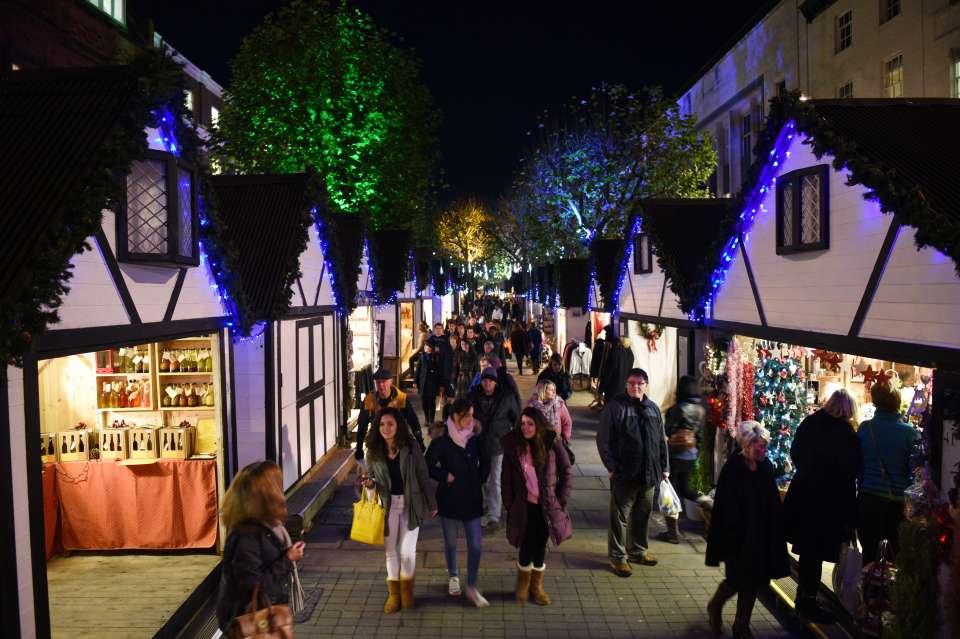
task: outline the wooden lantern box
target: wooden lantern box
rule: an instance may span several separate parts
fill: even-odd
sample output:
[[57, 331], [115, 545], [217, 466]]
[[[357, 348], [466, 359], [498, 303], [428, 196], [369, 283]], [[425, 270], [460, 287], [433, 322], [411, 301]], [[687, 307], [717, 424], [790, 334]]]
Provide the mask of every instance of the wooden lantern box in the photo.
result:
[[172, 459], [186, 459], [192, 455], [196, 436], [196, 429], [192, 426], [188, 427], [181, 427], [161, 428], [159, 437], [160, 443], [160, 457]]
[[41, 455], [42, 463], [55, 463], [57, 460], [57, 433], [41, 433]]
[[156, 459], [159, 457], [158, 452], [158, 428], [150, 426], [130, 428], [128, 440], [128, 459]]
[[57, 433], [57, 442], [58, 458], [60, 462], [73, 461], [85, 461], [89, 460], [90, 441], [90, 430], [71, 430], [69, 431], [62, 431]]
[[116, 460], [121, 461], [127, 459], [128, 455], [128, 428], [112, 428], [99, 431], [100, 453], [101, 460]]

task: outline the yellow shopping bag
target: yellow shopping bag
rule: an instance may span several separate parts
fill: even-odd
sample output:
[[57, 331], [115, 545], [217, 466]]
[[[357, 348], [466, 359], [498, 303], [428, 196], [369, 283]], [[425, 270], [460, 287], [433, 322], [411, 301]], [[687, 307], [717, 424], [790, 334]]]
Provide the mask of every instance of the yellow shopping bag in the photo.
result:
[[367, 496], [368, 491], [361, 487], [361, 498], [353, 504], [353, 519], [350, 536], [352, 540], [365, 544], [376, 545], [384, 545], [385, 510], [381, 504], [378, 493], [374, 492], [374, 499], [370, 500]]

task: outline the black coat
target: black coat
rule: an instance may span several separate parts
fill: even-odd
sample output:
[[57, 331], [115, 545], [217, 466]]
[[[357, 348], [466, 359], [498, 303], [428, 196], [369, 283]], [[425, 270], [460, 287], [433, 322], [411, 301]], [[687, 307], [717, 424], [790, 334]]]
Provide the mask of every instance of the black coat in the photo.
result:
[[289, 602], [289, 579], [294, 566], [287, 557], [281, 541], [263, 524], [255, 522], [244, 522], [228, 533], [221, 565], [221, 575], [216, 612], [220, 629], [225, 632], [235, 617], [245, 613], [251, 599], [254, 586], [259, 582], [261, 597], [257, 607], [265, 607], [267, 598], [271, 604], [284, 604]]
[[848, 422], [832, 417], [821, 409], [803, 420], [797, 430], [790, 451], [796, 473], [791, 482], [784, 504], [787, 539], [793, 543], [795, 553], [810, 554], [823, 561], [837, 562], [840, 544], [851, 537], [856, 524], [857, 502], [857, 478], [862, 460], [860, 441]]
[[482, 427], [482, 434], [481, 438], [489, 455], [502, 453], [501, 439], [515, 426], [521, 411], [519, 394], [499, 383], [491, 399], [485, 396], [481, 387], [477, 388], [468, 396], [474, 409], [474, 416], [480, 423]]
[[622, 393], [609, 401], [602, 412], [596, 438], [599, 453], [602, 461], [607, 470], [616, 474], [619, 479], [638, 481], [647, 487], [659, 485], [663, 472], [669, 471], [669, 459], [662, 415], [656, 404], [647, 397], [639, 401]]
[[[483, 510], [483, 500], [482, 487], [490, 472], [490, 463], [485, 446], [481, 444], [479, 436], [475, 434], [467, 443], [466, 448], [461, 448], [445, 432], [442, 436], [432, 440], [426, 454], [427, 468], [432, 478], [438, 482], [436, 500], [439, 515], [447, 518], [465, 521], [481, 517]], [[448, 484], [447, 479], [448, 472], [454, 476], [454, 481]]]
[[624, 392], [629, 371], [633, 368], [634, 355], [631, 349], [624, 346], [620, 341], [615, 339], [607, 342], [608, 352], [603, 363], [598, 384], [598, 391], [608, 397]]
[[775, 478], [774, 466], [766, 459], [757, 464], [757, 471], [750, 471], [739, 449], [728, 459], [719, 476], [707, 543], [706, 566], [718, 566], [721, 561], [726, 564], [726, 577], [738, 588], [761, 587], [771, 579], [776, 579], [789, 575], [789, 562], [784, 534], [781, 501]]

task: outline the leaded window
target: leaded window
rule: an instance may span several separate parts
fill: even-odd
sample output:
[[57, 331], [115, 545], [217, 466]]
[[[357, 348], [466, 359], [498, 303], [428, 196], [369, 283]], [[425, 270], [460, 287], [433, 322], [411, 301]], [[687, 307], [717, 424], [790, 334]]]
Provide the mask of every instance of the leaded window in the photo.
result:
[[635, 236], [634, 241], [633, 257], [634, 263], [634, 274], [645, 274], [652, 273], [652, 246], [649, 235], [645, 233], [640, 233]]
[[777, 254], [786, 254], [803, 251], [822, 250], [829, 248], [828, 236], [829, 228], [828, 165], [819, 165], [794, 171], [779, 177], [777, 181], [776, 200]]
[[836, 18], [836, 53], [842, 51], [852, 46], [852, 11], [847, 11]]
[[883, 73], [884, 93], [886, 97], [892, 98], [901, 97], [903, 94], [903, 56], [901, 54], [888, 59], [883, 64]]
[[133, 162], [125, 179], [120, 208], [117, 217], [117, 257], [119, 261], [181, 265], [196, 265], [200, 262], [197, 242], [198, 222], [196, 181], [193, 168], [171, 154], [149, 150], [143, 159]]

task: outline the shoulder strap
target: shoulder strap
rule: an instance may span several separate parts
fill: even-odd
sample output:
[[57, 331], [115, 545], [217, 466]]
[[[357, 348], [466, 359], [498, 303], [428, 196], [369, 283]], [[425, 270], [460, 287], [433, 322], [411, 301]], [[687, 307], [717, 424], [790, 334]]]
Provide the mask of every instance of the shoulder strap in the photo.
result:
[[869, 428], [870, 437], [874, 448], [877, 461], [879, 465], [882, 479], [887, 483], [887, 491], [890, 498], [894, 499], [895, 497], [892, 490], [892, 483], [887, 472], [884, 464], [875, 438], [874, 427], [874, 423], [871, 421]]
[[398, 389], [396, 389], [396, 393], [397, 393], [395, 401], [396, 403], [396, 408], [403, 409], [406, 405], [406, 394]]

